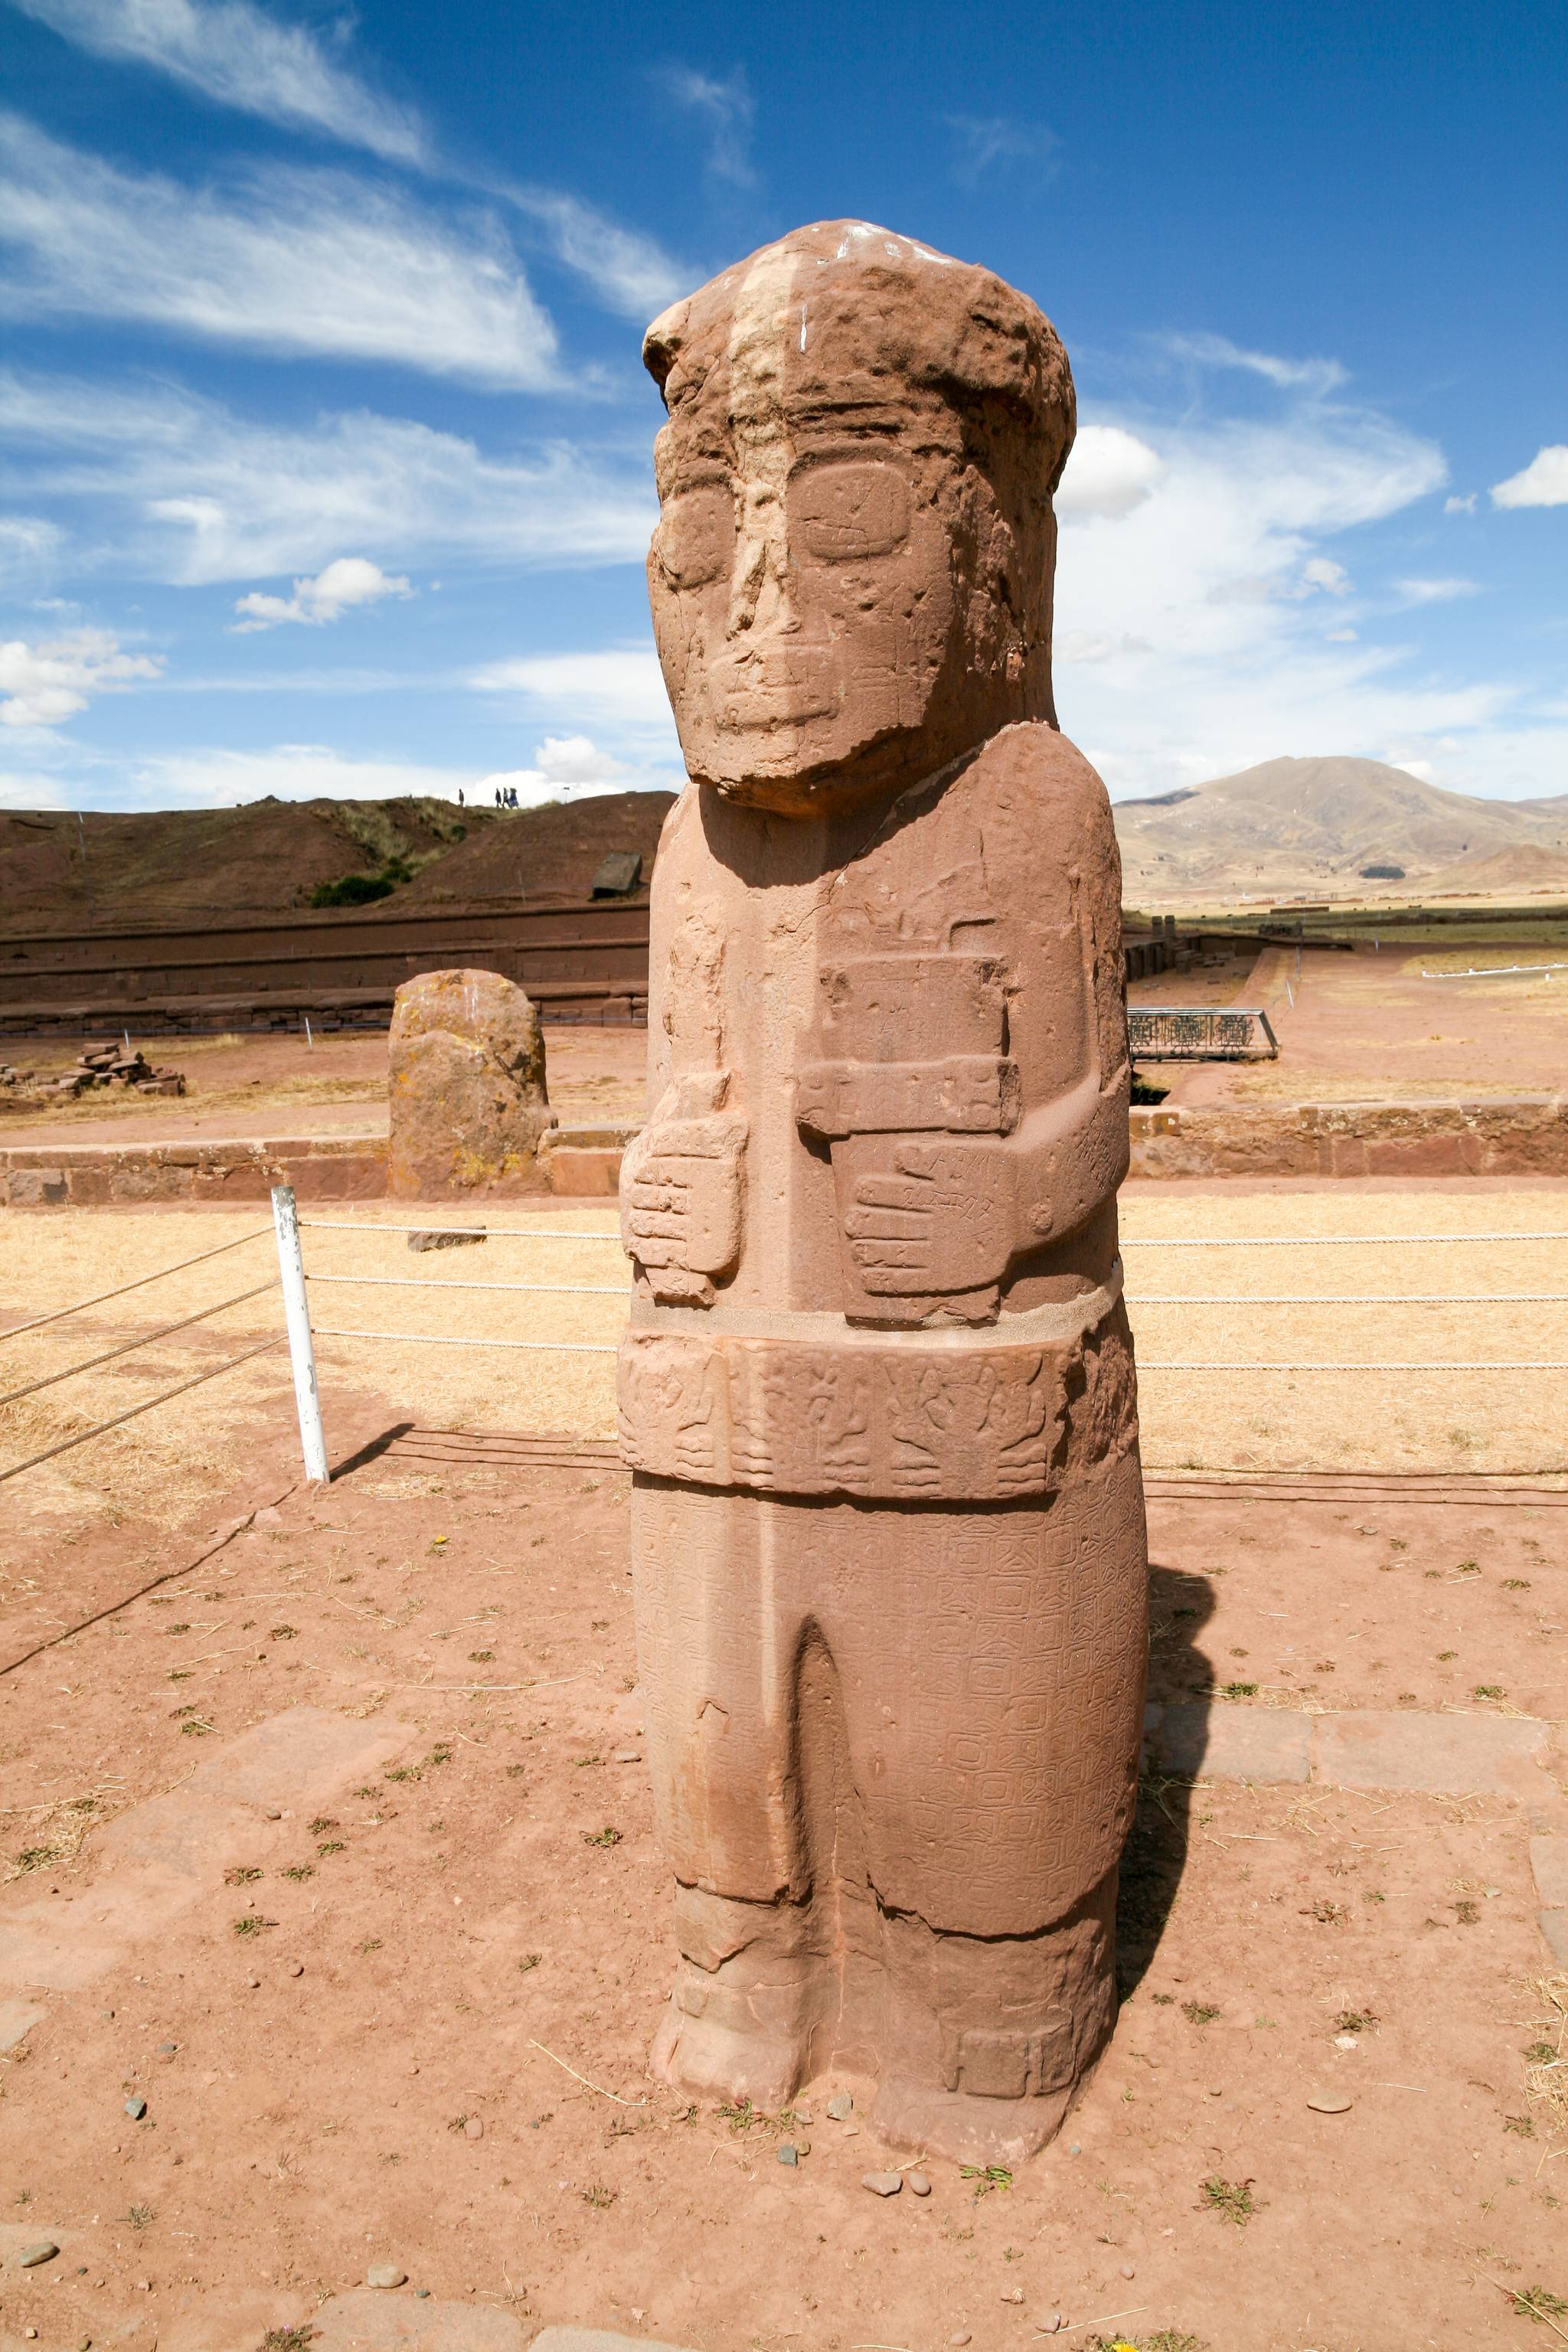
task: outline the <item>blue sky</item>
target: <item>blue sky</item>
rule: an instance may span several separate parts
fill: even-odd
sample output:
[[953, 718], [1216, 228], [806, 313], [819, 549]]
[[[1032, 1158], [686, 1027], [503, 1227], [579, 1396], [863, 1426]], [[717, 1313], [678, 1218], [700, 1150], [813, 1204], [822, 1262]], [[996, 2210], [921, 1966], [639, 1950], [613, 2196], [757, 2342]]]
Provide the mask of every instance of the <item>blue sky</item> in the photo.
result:
[[1079, 390], [1080, 438], [1063, 487], [1057, 692], [1063, 722], [1121, 797], [1163, 791], [1282, 754], [1358, 752], [1488, 795], [1568, 793], [1568, 192], [1563, 158], [1568, 20], [1560, 6], [1135, 5], [1009, 9], [572, 5], [368, 0], [353, 16], [287, 0], [0, 0], [0, 805], [128, 808], [518, 784], [522, 799], [678, 779], [679, 761], [650, 647], [642, 572], [658, 402], [637, 358], [642, 325], [672, 297], [803, 220], [864, 216], [994, 268], [1038, 299], [1066, 339]]

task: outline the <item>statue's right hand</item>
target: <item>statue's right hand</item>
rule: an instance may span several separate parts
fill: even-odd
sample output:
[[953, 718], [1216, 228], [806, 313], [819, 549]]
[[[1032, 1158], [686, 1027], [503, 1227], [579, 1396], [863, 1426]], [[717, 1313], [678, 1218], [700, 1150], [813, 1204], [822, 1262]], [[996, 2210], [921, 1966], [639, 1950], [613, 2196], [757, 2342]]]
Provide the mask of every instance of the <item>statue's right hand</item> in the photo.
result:
[[709, 1304], [712, 1296], [711, 1276], [728, 1272], [738, 1259], [742, 1229], [742, 1161], [747, 1123], [735, 1113], [718, 1113], [695, 1118], [656, 1120], [633, 1140], [623, 1160], [620, 1194], [622, 1243], [657, 1297]]

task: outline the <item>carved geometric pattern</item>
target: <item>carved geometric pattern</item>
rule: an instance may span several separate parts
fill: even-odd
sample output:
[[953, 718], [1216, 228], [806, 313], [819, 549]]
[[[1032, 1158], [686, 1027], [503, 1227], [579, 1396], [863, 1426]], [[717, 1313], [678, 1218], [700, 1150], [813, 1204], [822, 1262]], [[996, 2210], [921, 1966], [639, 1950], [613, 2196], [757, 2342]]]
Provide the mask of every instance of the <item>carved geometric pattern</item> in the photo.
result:
[[[1051, 1492], [1095, 1459], [1123, 1451], [1135, 1433], [1131, 1381], [1119, 1378], [1127, 1352], [1118, 1307], [1087, 1340], [1011, 1346], [986, 1339], [924, 1347], [917, 1335], [821, 1344], [717, 1333], [627, 1332], [619, 1355], [620, 1445], [628, 1466], [655, 1475], [802, 1496], [842, 1494], [893, 1499], [1003, 1501]], [[1093, 1454], [1071, 1441], [1079, 1427], [1094, 1433]]]

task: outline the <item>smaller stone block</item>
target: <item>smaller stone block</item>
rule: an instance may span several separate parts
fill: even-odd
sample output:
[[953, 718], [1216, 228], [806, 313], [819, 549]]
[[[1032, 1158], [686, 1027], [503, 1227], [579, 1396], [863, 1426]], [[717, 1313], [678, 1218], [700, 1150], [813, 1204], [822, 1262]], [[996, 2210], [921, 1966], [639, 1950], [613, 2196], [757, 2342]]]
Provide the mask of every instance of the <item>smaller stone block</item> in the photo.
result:
[[1524, 1792], [1526, 1769], [1539, 1760], [1548, 1734], [1545, 1723], [1521, 1718], [1406, 1714], [1394, 1711], [1369, 1710], [1315, 1719], [1314, 1755], [1319, 1779], [1332, 1786], [1460, 1794], [1486, 1792], [1517, 1796]]
[[68, 1196], [68, 1180], [64, 1170], [41, 1168], [16, 1168], [11, 1171], [8, 1186], [8, 1200], [11, 1206], [47, 1206], [65, 1205]]
[[1306, 1782], [1310, 1776], [1310, 1719], [1299, 1713], [1222, 1704], [1191, 1703], [1167, 1706], [1162, 1722], [1150, 1732], [1150, 1745], [1161, 1769], [1176, 1776], [1266, 1783]]
[[1568, 1908], [1543, 1909], [1538, 1916], [1541, 1930], [1549, 1948], [1559, 1966], [1568, 1969]]
[[389, 1190], [395, 1197], [434, 1200], [447, 1194], [518, 1193], [547, 1188], [538, 1158], [542, 1139], [557, 1123], [548, 1105], [544, 1045], [537, 1010], [521, 990], [501, 975], [474, 968], [425, 972], [397, 990], [389, 1041]]

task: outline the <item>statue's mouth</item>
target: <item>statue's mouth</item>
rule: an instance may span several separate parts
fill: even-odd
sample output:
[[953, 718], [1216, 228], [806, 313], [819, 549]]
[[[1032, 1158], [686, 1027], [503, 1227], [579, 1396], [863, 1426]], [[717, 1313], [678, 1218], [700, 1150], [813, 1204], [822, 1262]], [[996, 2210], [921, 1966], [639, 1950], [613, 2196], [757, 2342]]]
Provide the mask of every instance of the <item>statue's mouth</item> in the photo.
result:
[[724, 653], [714, 665], [711, 676], [716, 726], [725, 732], [754, 732], [831, 715], [838, 709], [839, 695], [827, 646], [819, 643], [785, 641], [764, 646], [746, 646]]

